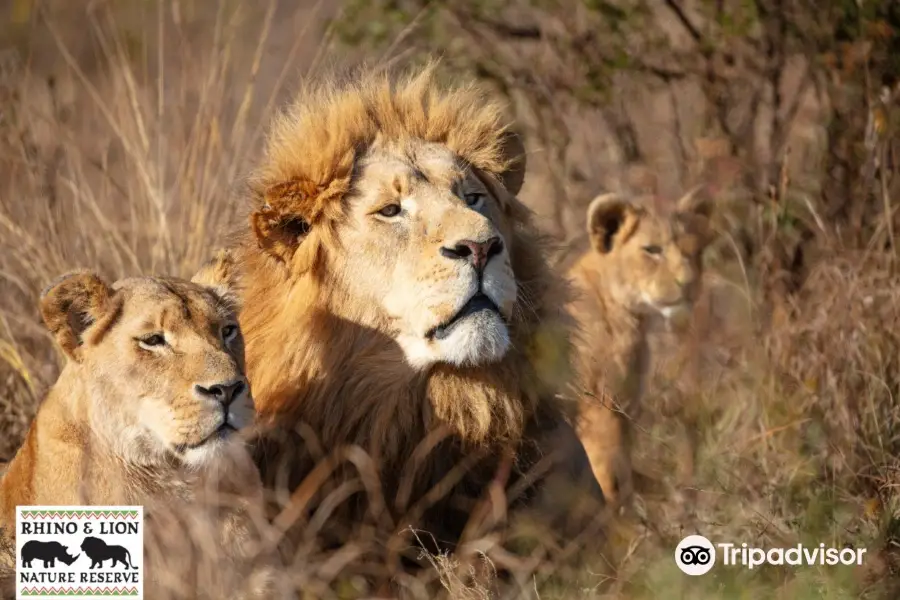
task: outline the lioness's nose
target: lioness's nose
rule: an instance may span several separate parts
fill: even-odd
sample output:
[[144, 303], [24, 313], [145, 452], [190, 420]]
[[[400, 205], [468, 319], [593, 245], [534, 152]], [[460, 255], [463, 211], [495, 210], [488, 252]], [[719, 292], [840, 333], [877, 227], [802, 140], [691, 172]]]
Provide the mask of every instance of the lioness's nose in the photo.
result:
[[227, 382], [219, 383], [208, 386], [194, 385], [195, 395], [202, 399], [208, 399], [217, 401], [226, 406], [230, 405], [237, 398], [246, 390], [247, 387], [245, 378], [239, 378]]
[[461, 240], [451, 247], [441, 247], [440, 252], [444, 257], [456, 260], [467, 260], [477, 271], [481, 272], [492, 257], [502, 252], [503, 248], [503, 242], [499, 237], [495, 236], [481, 242], [466, 239]]

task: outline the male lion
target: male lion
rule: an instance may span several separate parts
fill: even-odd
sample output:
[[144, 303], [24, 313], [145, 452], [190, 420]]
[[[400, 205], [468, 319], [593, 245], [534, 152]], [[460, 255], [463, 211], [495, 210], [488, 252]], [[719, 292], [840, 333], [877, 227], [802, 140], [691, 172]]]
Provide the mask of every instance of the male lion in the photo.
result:
[[680, 198], [672, 214], [666, 215], [648, 205], [613, 194], [603, 194], [594, 199], [587, 210], [587, 226], [591, 247], [573, 266], [569, 274], [579, 293], [571, 303], [571, 311], [580, 325], [575, 348], [582, 396], [579, 434], [589, 456], [595, 476], [611, 506], [621, 505], [632, 493], [632, 477], [628, 420], [639, 405], [649, 373], [650, 359], [647, 334], [652, 324], [690, 310], [699, 292], [703, 252], [710, 240], [709, 221], [712, 205], [705, 191], [697, 190]]
[[85, 537], [80, 546], [81, 550], [87, 555], [91, 562], [90, 569], [97, 567], [103, 568], [103, 562], [107, 560], [112, 560], [110, 568], [115, 567], [116, 564], [121, 563], [125, 569], [136, 569], [137, 567], [132, 564], [130, 552], [127, 548], [119, 545], [109, 545], [102, 539], [92, 536]]
[[[144, 505], [147, 526], [145, 537], [151, 579], [159, 582], [195, 576], [199, 558], [207, 559], [208, 548], [193, 558], [190, 526], [175, 522], [180, 516], [199, 529], [209, 521], [214, 551], [221, 548], [221, 556], [214, 557], [214, 569], [244, 573], [232, 585], [243, 580], [252, 566], [248, 543], [253, 542], [249, 510], [262, 501], [260, 479], [245, 444], [234, 434], [254, 419], [253, 403], [244, 370], [243, 343], [233, 298], [207, 285], [170, 278], [139, 277], [123, 279], [110, 286], [95, 274], [81, 270], [61, 277], [43, 292], [39, 306], [43, 319], [68, 361], [43, 401], [23, 443], [0, 483], [0, 529], [14, 539], [16, 505]], [[204, 513], [200, 500], [229, 500], [225, 507], [211, 506]], [[265, 568], [250, 580], [251, 589], [265, 576]], [[147, 597], [168, 597], [159, 588]], [[211, 580], [229, 586], [218, 572]], [[240, 588], [222, 587], [230, 593]]]
[[[289, 470], [291, 488], [312, 471], [316, 457], [354, 462], [362, 479], [335, 490], [339, 500], [366, 486], [369, 503], [345, 503], [398, 531], [411, 524], [429, 531], [441, 547], [454, 547], [475, 501], [484, 497], [494, 477], [501, 490], [555, 450], [566, 453], [564, 466], [549, 467], [553, 475], [575, 481], [603, 499], [563, 408], [555, 397], [563, 374], [546, 367], [557, 354], [564, 368], [566, 347], [563, 281], [549, 267], [528, 210], [516, 197], [524, 178], [522, 147], [501, 121], [501, 106], [472, 87], [440, 89], [431, 66], [405, 79], [370, 73], [308, 89], [275, 124], [268, 141], [266, 159], [254, 177], [250, 232], [235, 249], [242, 290], [241, 324], [246, 334], [248, 367], [261, 417], [285, 430], [296, 427], [306, 437]], [[258, 460], [271, 485], [281, 473], [275, 459], [292, 444], [272, 442], [261, 447]], [[536, 488], [520, 482], [512, 500], [533, 502]], [[318, 484], [303, 489], [301, 507]], [[321, 481], [330, 471], [318, 469], [311, 481]], [[358, 456], [352, 448], [362, 448], [372, 460]], [[505, 504], [485, 514], [495, 519]], [[338, 520], [349, 526], [358, 521], [352, 517]], [[387, 492], [386, 505], [374, 496]]]

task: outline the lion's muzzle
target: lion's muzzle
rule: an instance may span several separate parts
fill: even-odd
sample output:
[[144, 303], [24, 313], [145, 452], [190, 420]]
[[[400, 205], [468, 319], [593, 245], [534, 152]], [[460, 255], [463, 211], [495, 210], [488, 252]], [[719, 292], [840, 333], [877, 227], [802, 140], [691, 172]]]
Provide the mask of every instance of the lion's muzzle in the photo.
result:
[[463, 320], [467, 318], [478, 314], [484, 311], [490, 311], [502, 317], [498, 307], [489, 297], [479, 291], [450, 319], [444, 323], [435, 327], [426, 334], [426, 338], [432, 338], [440, 340], [447, 338], [452, 332], [455, 326]]
[[451, 247], [443, 246], [439, 249], [441, 255], [452, 260], [464, 260], [471, 264], [480, 277], [489, 261], [495, 256], [500, 254], [503, 250], [503, 244], [501, 238], [494, 236], [484, 241], [475, 241], [467, 239], [462, 239]]
[[199, 448], [213, 441], [229, 437], [235, 432], [250, 424], [253, 418], [253, 408], [249, 385], [245, 377], [239, 377], [212, 383], [208, 382], [198, 383], [193, 386], [192, 394], [199, 403], [203, 415], [197, 425], [199, 429], [199, 439], [192, 443], [184, 443], [177, 446], [182, 451]]
[[234, 400], [242, 396], [246, 391], [248, 386], [245, 378], [241, 377], [229, 381], [207, 385], [196, 384], [194, 387], [194, 393], [200, 400], [213, 400], [220, 403], [226, 408], [231, 405]]

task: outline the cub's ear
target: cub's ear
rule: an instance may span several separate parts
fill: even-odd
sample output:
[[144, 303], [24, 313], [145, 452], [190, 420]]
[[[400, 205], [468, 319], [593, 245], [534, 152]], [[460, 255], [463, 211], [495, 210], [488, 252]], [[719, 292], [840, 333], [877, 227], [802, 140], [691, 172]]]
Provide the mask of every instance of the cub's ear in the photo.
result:
[[680, 198], [676, 204], [675, 213], [676, 219], [682, 232], [696, 237], [702, 249], [712, 241], [714, 235], [711, 223], [714, 210], [714, 200], [708, 186], [701, 185], [694, 188]]
[[587, 209], [587, 229], [593, 249], [598, 253], [606, 254], [623, 243], [634, 233], [641, 215], [641, 209], [628, 200], [614, 193], [609, 193], [596, 196]]
[[236, 260], [232, 250], [225, 248], [220, 248], [212, 258], [204, 263], [191, 279], [193, 283], [212, 289], [218, 296], [231, 302], [235, 302], [237, 298], [235, 292], [237, 285], [237, 274], [238, 270]]
[[45, 324], [63, 351], [70, 359], [79, 360], [78, 349], [82, 344], [85, 331], [108, 312], [111, 306], [112, 289], [97, 274], [83, 269], [65, 274], [49, 285], [42, 293], [40, 299], [40, 311]]
[[509, 163], [509, 168], [501, 176], [504, 186], [511, 195], [517, 196], [524, 183], [526, 168], [526, 153], [523, 140], [517, 133], [510, 131], [506, 131], [503, 135], [502, 146], [502, 150], [504, 157]]

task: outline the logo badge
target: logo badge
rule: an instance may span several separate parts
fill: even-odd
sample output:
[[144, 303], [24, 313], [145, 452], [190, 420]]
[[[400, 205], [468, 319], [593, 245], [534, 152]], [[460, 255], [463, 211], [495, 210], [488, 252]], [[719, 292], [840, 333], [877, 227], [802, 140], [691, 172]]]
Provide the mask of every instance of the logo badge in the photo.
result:
[[143, 506], [17, 506], [16, 511], [16, 600], [40, 597], [62, 597], [75, 600], [122, 598], [137, 600], [143, 599]]
[[705, 574], [712, 569], [716, 561], [716, 551], [712, 543], [706, 538], [699, 535], [690, 535], [683, 539], [678, 545], [675, 552], [675, 561], [680, 570], [688, 575], [697, 576]]

